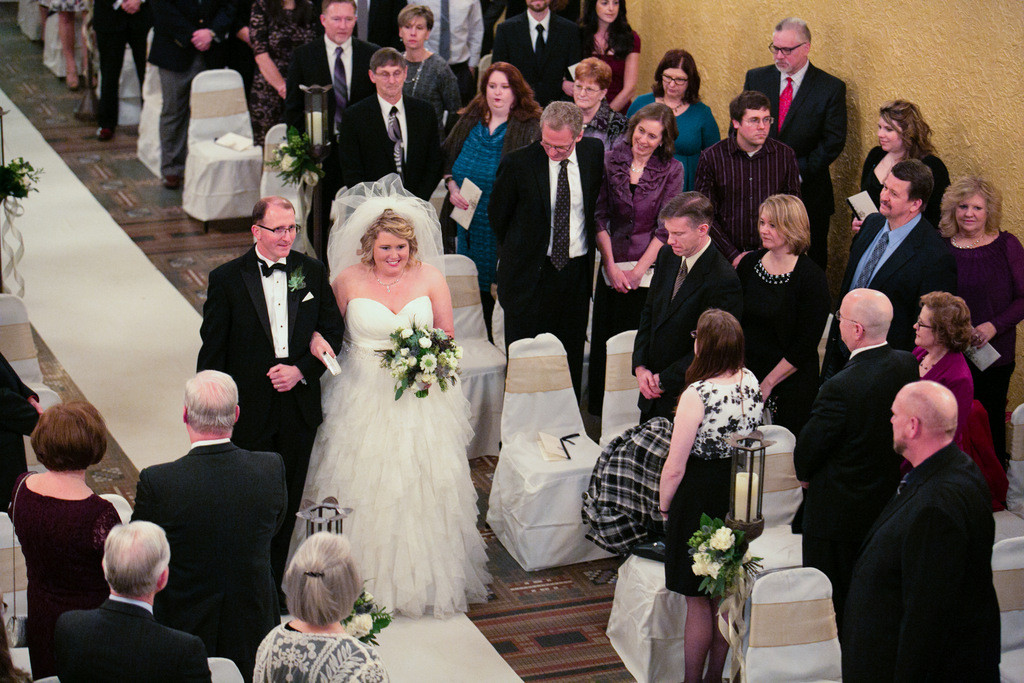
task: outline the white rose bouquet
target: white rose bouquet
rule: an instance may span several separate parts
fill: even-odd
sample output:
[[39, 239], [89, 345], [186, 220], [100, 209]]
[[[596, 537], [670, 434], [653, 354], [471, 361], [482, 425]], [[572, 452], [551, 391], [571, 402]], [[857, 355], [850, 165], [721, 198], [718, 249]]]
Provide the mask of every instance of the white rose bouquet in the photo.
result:
[[308, 186], [312, 186], [318, 183], [325, 173], [312, 156], [310, 139], [306, 133], [301, 133], [294, 127], [289, 127], [286, 142], [275, 149], [272, 158], [267, 161], [268, 166], [278, 171], [278, 175], [286, 184], [297, 185], [304, 183]]
[[721, 519], [712, 519], [706, 514], [702, 514], [699, 528], [688, 541], [689, 553], [693, 560], [693, 570], [695, 575], [704, 577], [698, 589], [713, 597], [723, 598], [732, 592], [737, 579], [742, 573], [753, 576], [760, 568], [760, 557], [751, 557], [744, 532], [727, 527]]
[[342, 623], [347, 633], [365, 643], [377, 645], [376, 635], [391, 623], [393, 615], [384, 608], [375, 604], [373, 596], [364, 589], [355, 603], [352, 612]]
[[437, 385], [441, 391], [446, 391], [457, 382], [463, 353], [462, 348], [441, 329], [415, 325], [411, 327], [399, 328], [389, 336], [393, 343], [393, 348], [376, 352], [382, 357], [381, 366], [390, 371], [395, 380], [395, 401], [399, 400], [407, 389], [414, 389], [415, 397], [424, 398], [432, 385]]

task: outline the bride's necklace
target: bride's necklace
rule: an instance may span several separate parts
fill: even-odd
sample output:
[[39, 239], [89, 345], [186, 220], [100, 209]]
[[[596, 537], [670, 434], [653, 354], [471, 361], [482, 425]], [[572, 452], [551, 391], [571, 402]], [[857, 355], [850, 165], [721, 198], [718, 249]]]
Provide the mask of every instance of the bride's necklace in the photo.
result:
[[976, 248], [985, 237], [985, 233], [983, 231], [972, 243], [965, 245], [959, 244], [955, 235], [951, 237], [951, 242], [954, 247], [962, 249], [971, 249]]
[[393, 282], [388, 283], [382, 282], [380, 278], [377, 275], [375, 268], [372, 268], [371, 271], [377, 283], [385, 289], [386, 293], [391, 294], [391, 288], [397, 285], [403, 278], [406, 272], [404, 269]]

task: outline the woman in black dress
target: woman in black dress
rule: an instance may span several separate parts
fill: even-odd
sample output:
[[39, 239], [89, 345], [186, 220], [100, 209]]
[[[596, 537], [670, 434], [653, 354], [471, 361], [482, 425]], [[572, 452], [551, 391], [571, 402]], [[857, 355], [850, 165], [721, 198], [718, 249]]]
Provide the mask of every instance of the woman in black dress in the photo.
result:
[[[665, 572], [667, 589], [686, 595], [687, 610], [685, 628], [685, 681], [721, 680], [728, 644], [716, 626], [718, 605], [698, 590], [701, 579], [694, 574], [687, 542], [698, 528], [701, 514], [705, 513], [714, 518], [724, 518], [729, 508], [731, 449], [725, 440], [735, 432], [748, 433], [761, 423], [763, 405], [756, 377], [743, 366], [744, 350], [743, 331], [737, 319], [729, 313], [718, 309], [709, 309], [700, 316], [695, 334], [694, 359], [686, 374], [688, 385], [678, 404], [668, 456], [661, 474], [658, 506], [664, 515], [667, 511]], [[707, 679], [702, 675], [709, 655]]]
[[772, 416], [772, 421], [798, 435], [807, 419], [818, 388], [819, 363], [818, 346], [830, 308], [828, 284], [824, 272], [806, 254], [810, 241], [808, 217], [802, 200], [790, 195], [771, 195], [760, 205], [758, 226], [763, 248], [747, 253], [736, 268], [744, 293], [742, 325], [746, 341], [746, 365], [758, 378], [762, 395]]

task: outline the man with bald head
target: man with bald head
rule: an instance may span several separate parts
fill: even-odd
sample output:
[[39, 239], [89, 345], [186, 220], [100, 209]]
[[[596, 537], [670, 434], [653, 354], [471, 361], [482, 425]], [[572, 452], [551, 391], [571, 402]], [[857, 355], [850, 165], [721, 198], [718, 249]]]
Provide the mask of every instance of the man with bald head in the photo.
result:
[[918, 379], [918, 364], [911, 353], [893, 349], [885, 341], [894, 312], [888, 297], [874, 289], [855, 289], [843, 298], [836, 320], [843, 340], [852, 353], [845, 367], [822, 385], [813, 405], [810, 418], [799, 435], [794, 452], [795, 473], [806, 488], [803, 524], [803, 564], [821, 570], [832, 581], [834, 606], [840, 628], [849, 579], [864, 537], [899, 483], [899, 460], [893, 449], [889, 427], [889, 408], [898, 391], [905, 385]]
[[867, 535], [851, 580], [842, 644], [844, 682], [896, 680], [998, 681], [1001, 643], [999, 609], [990, 568], [994, 529], [987, 484], [973, 461], [952, 443], [957, 424], [957, 403], [951, 391], [936, 382], [917, 381], [902, 388], [891, 407], [892, 436], [895, 449], [913, 465]]

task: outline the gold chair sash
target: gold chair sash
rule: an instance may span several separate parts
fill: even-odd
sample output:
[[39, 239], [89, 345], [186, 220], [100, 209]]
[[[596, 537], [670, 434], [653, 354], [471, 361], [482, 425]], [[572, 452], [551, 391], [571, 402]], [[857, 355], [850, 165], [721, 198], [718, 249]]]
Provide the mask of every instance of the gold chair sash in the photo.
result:
[[509, 359], [507, 372], [505, 389], [506, 393], [538, 393], [573, 388], [566, 358], [563, 354], [554, 356], [540, 356]]
[[617, 391], [638, 390], [637, 379], [632, 375], [632, 354], [628, 352], [608, 354], [606, 365], [605, 392]]
[[478, 277], [471, 275], [449, 275], [446, 279], [448, 284], [452, 300], [453, 308], [460, 308], [481, 305], [481, 300]]
[[1015, 461], [1024, 461], [1024, 425], [1012, 425], [1011, 430], [1011, 439], [1010, 458]]
[[195, 119], [215, 118], [242, 114], [248, 111], [245, 99], [240, 89], [227, 90], [192, 93], [190, 101], [191, 117]]
[[32, 337], [30, 323], [24, 322], [5, 325], [0, 325], [0, 350], [8, 361], [19, 361], [37, 357], [37, 351]]
[[751, 620], [750, 647], [778, 647], [807, 644], [827, 641], [838, 637], [832, 600], [828, 598], [781, 603], [754, 603], [751, 608]]
[[766, 455], [765, 466], [765, 480], [764, 493], [772, 493], [792, 490], [800, 487], [800, 482], [796, 477], [793, 462], [793, 453], [791, 452], [770, 453]]
[[1016, 611], [1024, 609], [1024, 569], [993, 570], [993, 582], [997, 595], [1001, 612]]

